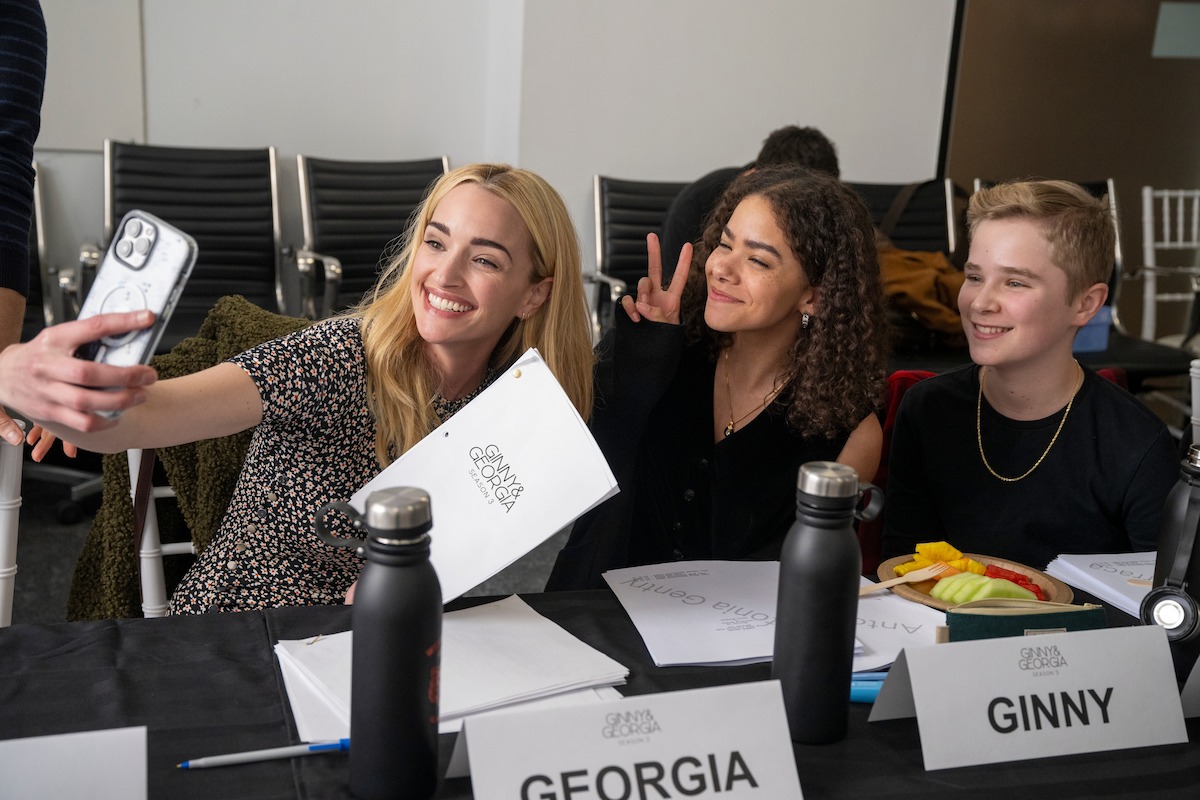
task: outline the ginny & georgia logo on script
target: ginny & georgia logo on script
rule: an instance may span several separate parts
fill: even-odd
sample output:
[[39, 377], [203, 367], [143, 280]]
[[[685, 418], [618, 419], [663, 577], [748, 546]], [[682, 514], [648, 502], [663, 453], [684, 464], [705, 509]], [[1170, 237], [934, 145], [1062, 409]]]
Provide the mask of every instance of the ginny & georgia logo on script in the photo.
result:
[[506, 513], [510, 512], [524, 491], [524, 485], [520, 482], [514, 469], [496, 444], [471, 447], [468, 454], [473, 464], [469, 472], [480, 491], [487, 499], [488, 504], [497, 504], [503, 507]]

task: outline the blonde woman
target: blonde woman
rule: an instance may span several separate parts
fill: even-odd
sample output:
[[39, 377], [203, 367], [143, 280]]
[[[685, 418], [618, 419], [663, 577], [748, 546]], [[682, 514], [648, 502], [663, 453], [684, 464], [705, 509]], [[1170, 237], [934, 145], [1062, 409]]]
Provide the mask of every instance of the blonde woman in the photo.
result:
[[[346, 500], [375, 474], [472, 399], [528, 347], [536, 346], [583, 417], [591, 412], [592, 360], [578, 244], [566, 207], [552, 187], [534, 173], [501, 165], [470, 165], [452, 171], [437, 182], [418, 211], [401, 252], [386, 269], [371, 297], [351, 312], [265, 344], [195, 375], [156, 382], [150, 368], [115, 369], [70, 358], [76, 347], [97, 337], [149, 323], [127, 313], [56, 326], [16, 353], [15, 368], [0, 364], [0, 381], [9, 386], [8, 375], [25, 375], [23, 389], [4, 398], [55, 434], [87, 449], [111, 453], [133, 447], [163, 447], [255, 429], [243, 470], [221, 528], [172, 596], [172, 614], [342, 602], [363, 564], [351, 551], [327, 547], [313, 532], [314, 512], [330, 500]], [[104, 410], [125, 410], [116, 423], [94, 413]]]

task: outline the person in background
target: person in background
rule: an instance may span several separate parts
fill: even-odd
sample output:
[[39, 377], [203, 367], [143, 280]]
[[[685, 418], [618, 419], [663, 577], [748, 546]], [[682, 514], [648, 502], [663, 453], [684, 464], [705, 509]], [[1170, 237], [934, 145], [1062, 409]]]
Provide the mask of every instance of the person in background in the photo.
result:
[[862, 200], [834, 177], [796, 165], [759, 167], [734, 179], [711, 216], [694, 261], [685, 243], [672, 282], [664, 287], [657, 238], [649, 235], [649, 275], [639, 281], [636, 298], [625, 296], [615, 327], [599, 345], [592, 430], [622, 490], [576, 522], [549, 579], [547, 590], [603, 587], [602, 572], [613, 568], [691, 559], [775, 559], [795, 515], [795, 490], [799, 465], [812, 460], [837, 460], [851, 465], [867, 480], [878, 467], [882, 434], [876, 412], [885, 376], [884, 318], [871, 221]]
[[[390, 263], [370, 297], [350, 312], [251, 349], [226, 362], [191, 375], [157, 382], [151, 367], [113, 367], [73, 358], [80, 344], [150, 324], [149, 312], [103, 315], [46, 328], [30, 343], [9, 348], [14, 357], [0, 364], [0, 395], [35, 421], [84, 448], [105, 452], [174, 445], [254, 429], [244, 466], [221, 527], [171, 597], [172, 614], [341, 602], [364, 563], [353, 551], [324, 544], [312, 529], [316, 511], [328, 502], [347, 499], [367, 481], [476, 396], [527, 348], [536, 347], [581, 415], [587, 419], [592, 405], [592, 354], [578, 243], [566, 206], [551, 186], [533, 173], [503, 165], [476, 164], [455, 169], [438, 180], [416, 214], [400, 254]], [[354, 532], [346, 520], [330, 517], [332, 532], [349, 537]], [[97, 411], [124, 411], [119, 420], [108, 420]]]
[[811, 168], [836, 177], [841, 175], [835, 145], [818, 128], [789, 125], [773, 131], [764, 141], [755, 160], [746, 166], [721, 168], [707, 174], [684, 188], [672, 202], [664, 222], [661, 240], [662, 252], [672, 259], [680, 252], [684, 244], [694, 244], [703, 232], [705, 221], [716, 205], [722, 194], [735, 177], [757, 167], [775, 164], [794, 164]]
[[1040, 569], [1061, 553], [1108, 553], [1154, 550], [1164, 501], [1179, 472], [1176, 449], [1163, 422], [1127, 392], [1079, 364], [1071, 353], [1075, 335], [1105, 303], [1114, 250], [1114, 232], [1108, 205], [1069, 181], [1044, 180], [1001, 184], [974, 194], [968, 209], [970, 248], [958, 304], [973, 364], [920, 382], [907, 391], [901, 403], [891, 445], [883, 557], [912, 553], [918, 542], [947, 540], [960, 550], [1007, 559]]
[[[47, 61], [47, 32], [39, 0], [0, 0], [0, 353], [20, 339], [30, 280], [30, 229], [33, 210], [34, 173], [32, 164], [34, 147], [39, 131]], [[12, 445], [20, 445], [24, 438], [20, 429], [0, 406], [0, 437]]]

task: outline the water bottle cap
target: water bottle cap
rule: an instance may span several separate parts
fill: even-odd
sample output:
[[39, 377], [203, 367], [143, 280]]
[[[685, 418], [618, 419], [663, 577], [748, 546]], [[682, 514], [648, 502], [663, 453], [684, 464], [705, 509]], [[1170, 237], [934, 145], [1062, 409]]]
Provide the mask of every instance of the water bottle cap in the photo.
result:
[[1190, 444], [1186, 458], [1187, 464], [1192, 467], [1200, 468], [1200, 444]]
[[385, 533], [389, 531], [404, 532], [394, 540], [417, 540], [431, 527], [432, 521], [429, 493], [414, 487], [391, 487], [372, 492], [366, 501], [365, 523], [368, 529], [374, 533], [377, 539], [392, 541]]
[[860, 488], [858, 476], [855, 469], [847, 465], [835, 462], [823, 461], [816, 461], [803, 464], [798, 471], [797, 490], [813, 496], [840, 498], [857, 497]]

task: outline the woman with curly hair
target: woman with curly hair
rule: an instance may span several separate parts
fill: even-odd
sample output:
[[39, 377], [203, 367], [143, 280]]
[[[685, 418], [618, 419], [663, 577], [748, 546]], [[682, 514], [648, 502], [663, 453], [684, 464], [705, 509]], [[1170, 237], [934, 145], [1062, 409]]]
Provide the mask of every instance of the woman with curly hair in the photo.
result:
[[657, 239], [649, 236], [649, 275], [638, 283], [636, 298], [625, 296], [616, 326], [599, 347], [592, 429], [620, 484], [622, 492], [578, 521], [555, 566], [547, 589], [601, 587], [603, 571], [624, 566], [696, 559], [776, 559], [795, 514], [795, 486], [799, 465], [812, 460], [835, 460], [851, 465], [868, 480], [878, 468], [882, 435], [876, 412], [885, 378], [885, 322], [871, 219], [860, 198], [834, 178], [796, 166], [759, 168], [734, 180], [709, 219], [694, 262], [690, 246], [683, 248], [672, 284], [663, 288]]

